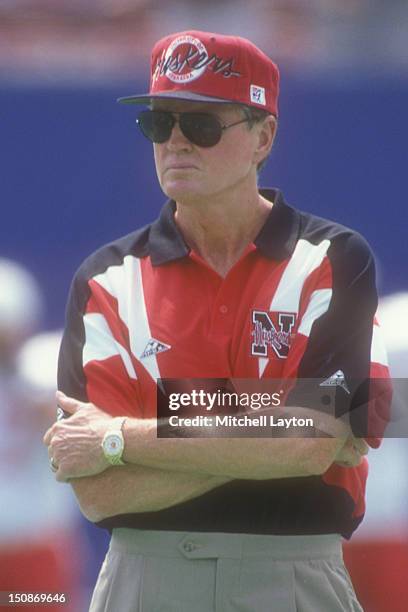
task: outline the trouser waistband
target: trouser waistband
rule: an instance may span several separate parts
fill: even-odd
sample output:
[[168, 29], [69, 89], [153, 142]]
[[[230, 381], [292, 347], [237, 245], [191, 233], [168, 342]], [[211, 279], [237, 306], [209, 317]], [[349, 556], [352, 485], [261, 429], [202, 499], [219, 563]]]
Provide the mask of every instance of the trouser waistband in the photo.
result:
[[342, 561], [342, 553], [341, 536], [337, 534], [311, 535], [294, 535], [283, 536], [221, 533], [188, 532], [140, 530], [124, 528], [118, 528], [113, 530], [110, 548], [114, 551], [162, 557], [182, 557], [191, 559], [218, 558], [230, 558], [234, 559], [264, 557], [279, 560], [325, 559], [336, 557]]

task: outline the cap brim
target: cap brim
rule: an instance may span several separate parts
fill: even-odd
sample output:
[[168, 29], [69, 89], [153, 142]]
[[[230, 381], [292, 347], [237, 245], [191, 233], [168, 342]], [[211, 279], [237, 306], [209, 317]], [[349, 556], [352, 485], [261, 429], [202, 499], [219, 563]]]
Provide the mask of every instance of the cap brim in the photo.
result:
[[153, 100], [164, 99], [173, 99], [185, 101], [193, 101], [200, 102], [234, 104], [234, 100], [228, 100], [221, 98], [207, 96], [186, 91], [173, 91], [169, 92], [165, 92], [156, 94], [147, 94], [135, 95], [118, 98], [117, 102], [125, 104], [129, 104], [150, 105]]

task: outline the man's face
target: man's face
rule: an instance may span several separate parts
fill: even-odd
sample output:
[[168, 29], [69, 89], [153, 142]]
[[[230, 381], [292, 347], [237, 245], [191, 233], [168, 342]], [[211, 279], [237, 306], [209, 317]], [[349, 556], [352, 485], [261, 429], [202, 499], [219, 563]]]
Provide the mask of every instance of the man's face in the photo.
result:
[[[254, 152], [257, 142], [257, 129], [249, 129], [246, 122], [223, 131], [220, 142], [212, 147], [204, 148], [191, 143], [182, 133], [178, 124], [174, 126], [169, 140], [164, 143], [154, 145], [154, 154], [158, 179], [165, 194], [176, 201], [188, 203], [227, 193], [238, 186], [251, 175], [256, 181], [256, 163], [254, 163]], [[159, 100], [154, 103], [153, 110], [165, 110], [176, 114], [184, 112], [196, 112], [209, 113], [217, 116], [223, 126], [245, 119], [245, 113], [237, 106], [210, 103], [206, 104], [182, 101]]]

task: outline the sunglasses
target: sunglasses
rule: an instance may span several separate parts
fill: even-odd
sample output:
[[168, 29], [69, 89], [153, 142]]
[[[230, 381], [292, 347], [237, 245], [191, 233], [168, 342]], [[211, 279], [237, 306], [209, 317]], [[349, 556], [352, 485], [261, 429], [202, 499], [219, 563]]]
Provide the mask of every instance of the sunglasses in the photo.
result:
[[[183, 134], [190, 142], [200, 147], [206, 148], [215, 146], [221, 139], [223, 132], [229, 128], [249, 121], [250, 119], [246, 118], [228, 125], [224, 125], [216, 115], [205, 113], [194, 112], [174, 113], [166, 111], [154, 110], [141, 111], [136, 121], [144, 135], [153, 143], [163, 143], [169, 140], [174, 126], [177, 122]], [[174, 114], [178, 115], [178, 119], [175, 118]]]

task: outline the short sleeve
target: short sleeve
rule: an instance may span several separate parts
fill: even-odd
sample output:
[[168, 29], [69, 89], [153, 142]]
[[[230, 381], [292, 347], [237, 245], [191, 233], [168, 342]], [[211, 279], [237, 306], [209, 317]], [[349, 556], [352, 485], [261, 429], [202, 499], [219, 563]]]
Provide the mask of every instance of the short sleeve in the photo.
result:
[[86, 265], [76, 275], [72, 283], [67, 306], [65, 327], [59, 356], [58, 371], [58, 387], [66, 394], [82, 401], [95, 403], [99, 407], [113, 415], [140, 416], [142, 410], [139, 384], [134, 361], [129, 348], [128, 332], [120, 318], [111, 295], [92, 278], [86, 274]]
[[377, 304], [374, 257], [366, 242], [359, 234], [349, 233], [341, 236], [332, 242], [313, 285], [309, 283], [305, 288], [302, 298], [303, 308], [295, 337], [287, 359], [284, 375], [289, 379], [297, 380], [287, 398], [286, 404], [307, 406], [324, 411], [331, 411], [337, 418], [348, 412], [353, 433], [358, 436], [369, 438], [373, 446], [378, 446], [377, 440], [383, 434], [388, 418], [392, 394], [385, 352], [379, 349], [380, 331], [375, 316]]

